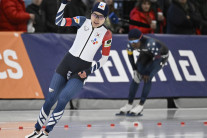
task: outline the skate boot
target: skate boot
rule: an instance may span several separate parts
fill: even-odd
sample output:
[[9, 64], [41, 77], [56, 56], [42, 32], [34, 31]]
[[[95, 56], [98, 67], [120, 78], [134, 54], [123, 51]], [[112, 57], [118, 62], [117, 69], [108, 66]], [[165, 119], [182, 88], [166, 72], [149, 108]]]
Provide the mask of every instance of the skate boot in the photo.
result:
[[40, 133], [41, 132], [34, 131], [34, 132], [24, 137], [27, 138], [36, 138]]
[[35, 138], [48, 138], [48, 134], [47, 134], [43, 131]]
[[125, 115], [132, 109], [133, 105], [127, 103], [126, 105], [121, 108], [120, 107], [120, 112], [115, 115]]
[[141, 116], [142, 114], [141, 113], [143, 110], [144, 106], [142, 105], [138, 105], [140, 104], [136, 105], [132, 110], [131, 109], [128, 115], [126, 116]]

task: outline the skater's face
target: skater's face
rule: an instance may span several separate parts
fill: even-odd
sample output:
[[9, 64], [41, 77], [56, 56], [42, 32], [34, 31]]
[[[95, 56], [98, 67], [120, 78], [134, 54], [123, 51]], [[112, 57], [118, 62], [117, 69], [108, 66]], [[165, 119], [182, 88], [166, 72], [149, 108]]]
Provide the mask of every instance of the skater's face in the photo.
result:
[[134, 49], [139, 49], [141, 44], [140, 39], [135, 38], [131, 38], [130, 37], [129, 42]]
[[91, 20], [93, 28], [96, 28], [104, 24], [105, 20], [105, 19], [104, 15], [98, 12], [93, 12], [91, 15]]

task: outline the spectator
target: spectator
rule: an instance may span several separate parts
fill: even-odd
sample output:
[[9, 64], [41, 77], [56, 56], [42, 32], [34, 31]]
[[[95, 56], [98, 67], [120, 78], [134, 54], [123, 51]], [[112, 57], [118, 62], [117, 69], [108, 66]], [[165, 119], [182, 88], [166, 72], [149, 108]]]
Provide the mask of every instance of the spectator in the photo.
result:
[[207, 5], [207, 0], [191, 0], [192, 4], [193, 2], [196, 7], [197, 10], [198, 8], [202, 18], [201, 26], [200, 30], [201, 28], [201, 34], [206, 35], [207, 35], [207, 7], [206, 9]]
[[[129, 28], [130, 30], [136, 28], [143, 32], [143, 34], [151, 33], [163, 33], [163, 31], [162, 29], [165, 24], [165, 19], [160, 9], [159, 8], [155, 11], [153, 10], [151, 0], [140, 0], [132, 10], [130, 13], [130, 19], [133, 20], [147, 24], [151, 25], [150, 26], [150, 28], [139, 27], [137, 26], [130, 25]], [[155, 32], [156, 28], [160, 27], [159, 28], [161, 29], [156, 32]], [[159, 13], [161, 14], [157, 15], [159, 11]], [[157, 16], [157, 20], [156, 18]]]
[[[150, 0], [151, 2], [151, 9], [154, 11], [155, 15], [155, 20], [157, 21], [157, 25], [155, 31], [153, 32], [158, 33], [162, 33], [166, 32], [166, 28], [164, 32], [164, 28], [166, 27], [166, 16], [163, 10], [165, 10], [163, 9], [165, 8], [160, 6], [160, 2], [162, 1], [156, 0]], [[166, 4], [168, 0], [165, 0]], [[163, 8], [162, 10], [161, 8], [162, 8]]]
[[26, 10], [28, 13], [32, 13], [35, 14], [35, 18], [36, 17], [33, 23], [34, 29], [35, 27], [35, 32], [45, 32], [45, 16], [41, 9], [40, 10], [40, 5], [42, 2], [42, 0], [32, 0], [32, 4], [31, 4], [27, 6]]
[[[162, 11], [165, 18], [166, 20], [167, 18], [167, 13], [172, 1], [173, 0], [158, 0], [158, 5], [159, 3], [160, 8]], [[165, 25], [163, 29], [163, 32], [166, 33], [167, 31], [167, 26]]]
[[35, 15], [34, 14], [30, 14], [26, 12], [25, 11], [25, 5], [23, 0], [1, 0], [0, 3], [0, 31], [21, 31], [26, 32], [27, 30], [27, 24], [30, 19], [33, 20], [35, 19]]
[[200, 13], [199, 13], [191, 2], [187, 0], [173, 0], [171, 5], [168, 11], [167, 18], [167, 33], [172, 34], [196, 34], [196, 28], [199, 28], [200, 26], [201, 18]]
[[43, 0], [41, 6], [41, 8], [45, 15], [46, 28], [44, 29], [46, 29], [45, 32], [56, 33], [58, 32], [58, 28], [55, 24], [56, 13], [57, 13], [59, 1], [55, 0]]
[[106, 3], [109, 7], [109, 16], [107, 17], [105, 23], [103, 24], [113, 32], [111, 33], [121, 33], [119, 34], [123, 33], [124, 29], [122, 28], [120, 23], [118, 21], [118, 16], [119, 16], [118, 12], [114, 7], [114, 1], [112, 0], [105, 0]]
[[171, 4], [172, 0], [157, 0], [157, 2], [159, 6], [163, 13], [164, 17], [167, 17], [167, 12]]

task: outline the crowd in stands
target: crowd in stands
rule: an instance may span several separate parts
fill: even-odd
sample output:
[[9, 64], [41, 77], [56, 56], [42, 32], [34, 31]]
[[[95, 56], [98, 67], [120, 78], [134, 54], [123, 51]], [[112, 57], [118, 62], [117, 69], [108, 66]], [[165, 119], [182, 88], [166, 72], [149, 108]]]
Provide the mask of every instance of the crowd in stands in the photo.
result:
[[[109, 14], [104, 25], [110, 29], [114, 33], [120, 34], [125, 33], [134, 28], [140, 29], [144, 34], [153, 33], [180, 34], [190, 34], [207, 35], [207, 0], [140, 0], [134, 1], [134, 6], [128, 14], [128, 19], [125, 19], [121, 16], [123, 15], [117, 7], [117, 0], [72, 0], [70, 4], [65, 8], [64, 17], [86, 16], [86, 17], [90, 18], [90, 11], [93, 4], [99, 1], [103, 1], [107, 3], [109, 7]], [[0, 0], [0, 31], [19, 31], [33, 33], [76, 33], [77, 29], [74, 27], [59, 27], [55, 25], [55, 19], [58, 8], [62, 0], [31, 0], [31, 4], [25, 6], [24, 0]], [[123, 20], [127, 20], [127, 30], [124, 24], [126, 27], [126, 22], [123, 22]]]

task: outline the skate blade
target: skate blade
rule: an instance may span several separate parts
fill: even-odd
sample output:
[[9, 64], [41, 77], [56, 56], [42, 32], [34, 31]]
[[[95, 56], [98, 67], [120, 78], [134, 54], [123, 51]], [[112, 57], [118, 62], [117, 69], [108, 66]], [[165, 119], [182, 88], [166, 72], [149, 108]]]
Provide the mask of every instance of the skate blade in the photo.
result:
[[129, 113], [120, 112], [115, 114], [117, 116], [125, 116]]
[[142, 116], [144, 115], [140, 113], [139, 114], [131, 113], [127, 113], [126, 116], [133, 117], [139, 116], [137, 117]]

